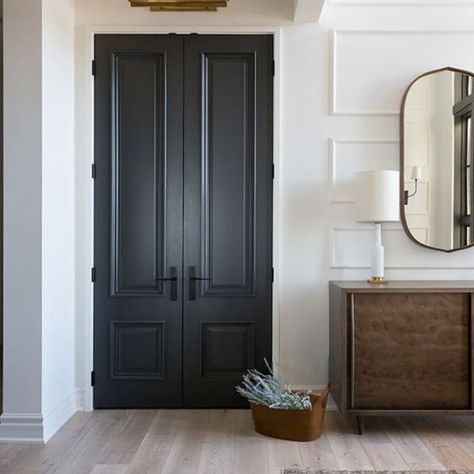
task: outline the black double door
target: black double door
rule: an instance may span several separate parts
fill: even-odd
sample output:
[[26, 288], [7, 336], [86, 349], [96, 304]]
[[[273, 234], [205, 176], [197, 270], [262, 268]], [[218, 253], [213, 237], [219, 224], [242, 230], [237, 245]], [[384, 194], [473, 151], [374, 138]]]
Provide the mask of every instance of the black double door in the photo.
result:
[[97, 35], [95, 41], [95, 225], [94, 346], [94, 407], [237, 407], [246, 405], [233, 389], [247, 368], [263, 369], [264, 357], [271, 361], [272, 347], [272, 166], [273, 40], [271, 36], [145, 35]]

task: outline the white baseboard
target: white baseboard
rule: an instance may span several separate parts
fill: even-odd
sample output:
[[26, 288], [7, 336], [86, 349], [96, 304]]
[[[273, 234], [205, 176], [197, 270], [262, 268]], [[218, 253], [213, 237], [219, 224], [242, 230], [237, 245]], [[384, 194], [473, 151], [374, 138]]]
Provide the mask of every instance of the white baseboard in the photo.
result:
[[81, 388], [77, 387], [76, 388], [76, 410], [80, 412], [85, 411], [86, 411], [85, 394], [85, 390]]
[[44, 434], [43, 439], [45, 443], [77, 412], [77, 391], [75, 390], [70, 394], [53, 410], [45, 414], [43, 422], [44, 430]]
[[43, 431], [43, 418], [41, 414], [7, 414], [2, 415], [0, 418], [0, 443], [6, 443], [39, 444], [44, 442]]
[[64, 399], [56, 408], [45, 415], [44, 417], [40, 414], [25, 414], [5, 413], [0, 418], [0, 444], [14, 444], [18, 443], [25, 444], [42, 444], [47, 442], [74, 414], [77, 410], [76, 406], [76, 391]]

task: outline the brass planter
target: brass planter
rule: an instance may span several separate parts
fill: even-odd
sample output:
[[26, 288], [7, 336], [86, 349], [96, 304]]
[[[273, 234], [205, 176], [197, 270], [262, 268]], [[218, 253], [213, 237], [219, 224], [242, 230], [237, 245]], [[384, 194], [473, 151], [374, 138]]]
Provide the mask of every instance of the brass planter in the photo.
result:
[[310, 395], [311, 401], [313, 407], [311, 411], [305, 410], [293, 410], [271, 409], [261, 405], [250, 403], [256, 431], [263, 435], [284, 440], [299, 441], [312, 441], [319, 438], [323, 428], [327, 402], [330, 388], [329, 386], [319, 395]]

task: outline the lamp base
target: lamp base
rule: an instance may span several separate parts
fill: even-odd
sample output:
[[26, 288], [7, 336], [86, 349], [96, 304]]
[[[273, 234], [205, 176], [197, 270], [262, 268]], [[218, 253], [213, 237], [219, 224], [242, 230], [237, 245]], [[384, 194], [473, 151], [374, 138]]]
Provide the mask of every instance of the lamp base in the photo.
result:
[[388, 281], [383, 277], [371, 277], [368, 281], [369, 283], [374, 284], [388, 284]]

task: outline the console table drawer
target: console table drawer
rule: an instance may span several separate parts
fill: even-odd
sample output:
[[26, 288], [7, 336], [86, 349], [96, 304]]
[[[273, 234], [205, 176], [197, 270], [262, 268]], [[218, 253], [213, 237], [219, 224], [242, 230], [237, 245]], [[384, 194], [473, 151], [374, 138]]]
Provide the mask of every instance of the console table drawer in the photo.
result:
[[411, 281], [395, 281], [382, 285], [374, 285], [367, 282], [330, 282], [330, 338], [329, 371], [332, 396], [341, 413], [357, 417], [359, 430], [363, 431], [363, 417], [373, 415], [407, 415], [457, 413], [474, 415], [473, 371], [474, 367], [474, 281]]
[[471, 350], [470, 343], [471, 295], [464, 293], [360, 293], [350, 295], [349, 308], [350, 356], [349, 369], [350, 409], [401, 410], [440, 409], [446, 410], [471, 408], [471, 379], [470, 372]]

